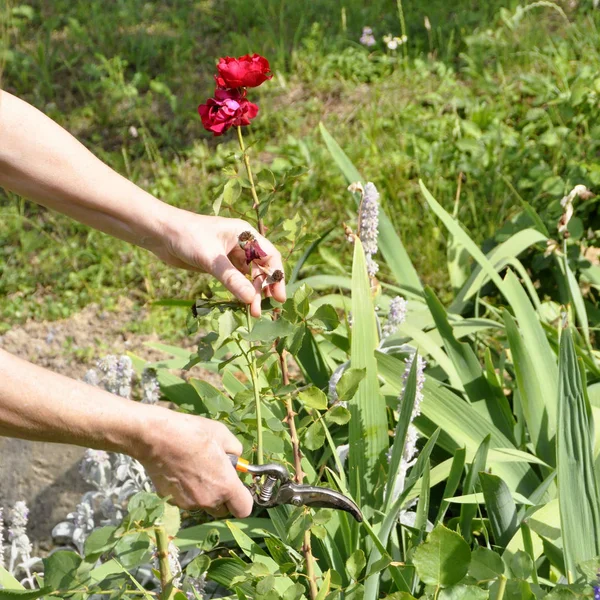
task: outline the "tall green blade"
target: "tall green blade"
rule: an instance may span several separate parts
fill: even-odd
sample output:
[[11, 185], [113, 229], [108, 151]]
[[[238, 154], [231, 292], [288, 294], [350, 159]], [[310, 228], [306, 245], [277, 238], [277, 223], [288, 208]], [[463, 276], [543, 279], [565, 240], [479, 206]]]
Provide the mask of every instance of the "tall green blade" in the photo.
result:
[[505, 310], [503, 314], [508, 342], [510, 347], [523, 413], [530, 437], [536, 449], [536, 454], [549, 464], [554, 466], [556, 458], [554, 440], [556, 425], [555, 396], [545, 396], [540, 380], [551, 376], [546, 372], [538, 372], [539, 355], [531, 353], [532, 348], [526, 345], [512, 316]]
[[359, 499], [361, 503], [377, 507], [381, 504], [374, 504], [375, 496], [375, 484], [382, 472], [385, 454], [388, 448], [387, 418], [385, 401], [379, 390], [376, 359], [374, 353], [379, 343], [374, 307], [363, 248], [360, 240], [356, 237], [354, 250], [352, 280], [352, 313], [353, 319], [351, 349], [351, 366], [358, 369], [366, 368], [366, 376], [360, 383], [357, 391], [349, 403], [351, 415], [349, 430], [349, 443], [350, 489], [353, 497]]
[[446, 352], [452, 361], [459, 376], [466, 393], [474, 408], [481, 414], [488, 419], [514, 443], [513, 431], [514, 422], [508, 402], [505, 397], [499, 398], [495, 395], [484, 375], [482, 367], [474, 351], [467, 343], [458, 341], [454, 335], [444, 308], [431, 289], [427, 287], [425, 291], [425, 297], [430, 310], [443, 341]]
[[[383, 209], [380, 209], [379, 220], [379, 248], [398, 283], [413, 292], [418, 294], [422, 293], [422, 285], [418, 275], [392, 223]], [[320, 131], [324, 141], [334, 161], [349, 183], [360, 181], [365, 184], [365, 181], [347, 156], [322, 123], [319, 123]]]
[[418, 355], [415, 354], [407, 380], [402, 395], [402, 403], [400, 409], [398, 422], [395, 431], [391, 454], [385, 497], [385, 512], [386, 512], [402, 490], [396, 490], [396, 483], [405, 447], [407, 434], [410, 423], [415, 401], [418, 359]]
[[[490, 446], [491, 435], [488, 434], [481, 443], [474, 457], [463, 486], [463, 495], [467, 495], [471, 494], [477, 490], [478, 478], [479, 472], [485, 469], [488, 454]], [[471, 541], [471, 530], [472, 522], [477, 513], [477, 505], [463, 504], [460, 510], [460, 532], [467, 541]]]
[[[427, 377], [423, 389], [424, 397], [420, 407], [422, 415], [436, 426], [442, 429], [443, 433], [439, 438], [438, 444], [452, 454], [459, 448], [465, 447], [469, 461], [485, 437], [490, 433], [491, 437], [490, 448], [507, 448], [514, 450], [515, 446], [501, 431], [481, 415], [468, 403], [431, 377]], [[537, 488], [540, 482], [531, 465], [521, 462], [508, 462], [496, 461], [490, 458], [487, 463], [492, 466], [495, 473], [502, 477], [512, 490], [527, 495]], [[394, 392], [398, 392], [402, 387], [403, 362], [392, 356], [377, 351], [376, 353], [379, 373]], [[421, 430], [426, 434], [431, 433], [433, 429]], [[422, 422], [417, 420], [416, 425], [421, 428]]]
[[557, 430], [557, 474], [561, 525], [567, 574], [570, 581], [575, 576], [577, 564], [600, 555], [600, 496], [594, 470], [594, 436], [591, 409], [579, 366], [570, 328], [566, 329], [561, 336], [559, 362], [559, 398]]
[[484, 472], [480, 472], [479, 477], [484, 497], [487, 512], [495, 542], [500, 547], [505, 548], [506, 546], [518, 530], [517, 510], [515, 502], [506, 483], [500, 477]]
[[[535, 244], [545, 242], [547, 238], [538, 231], [531, 229], [527, 229], [518, 232], [502, 243], [497, 246], [486, 255], [486, 259], [493, 267], [497, 271], [502, 270], [512, 259], [516, 257], [528, 248]], [[490, 279], [489, 273], [478, 263], [473, 270], [471, 275], [459, 292], [449, 308], [449, 312], [461, 313], [467, 303], [471, 297], [478, 293], [481, 289]]]

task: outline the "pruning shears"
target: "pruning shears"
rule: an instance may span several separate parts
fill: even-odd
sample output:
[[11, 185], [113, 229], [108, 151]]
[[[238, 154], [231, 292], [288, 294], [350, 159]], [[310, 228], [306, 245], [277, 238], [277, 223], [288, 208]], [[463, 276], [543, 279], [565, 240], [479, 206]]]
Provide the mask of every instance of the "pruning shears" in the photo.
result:
[[284, 504], [290, 504], [296, 506], [305, 506], [343, 510], [351, 514], [358, 522], [362, 522], [363, 516], [357, 505], [349, 498], [339, 492], [329, 488], [295, 483], [291, 478], [289, 472], [283, 465], [276, 463], [261, 465], [255, 465], [240, 457], [228, 453], [232, 465], [238, 472], [249, 473], [253, 476], [254, 482], [251, 486], [247, 486], [251, 491], [255, 504], [262, 507], [269, 508]]

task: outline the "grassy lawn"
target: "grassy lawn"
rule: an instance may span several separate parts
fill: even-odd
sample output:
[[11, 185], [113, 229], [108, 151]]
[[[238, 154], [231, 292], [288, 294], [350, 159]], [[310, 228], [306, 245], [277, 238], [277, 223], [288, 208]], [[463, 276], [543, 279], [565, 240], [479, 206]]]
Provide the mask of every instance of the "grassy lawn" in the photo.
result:
[[[336, 273], [344, 241], [342, 222], [353, 220], [353, 203], [319, 136], [318, 123], [322, 120], [366, 178], [375, 182], [421, 276], [444, 296], [446, 239], [420, 197], [417, 183], [420, 177], [443, 205], [456, 214], [478, 242], [486, 242], [526, 199], [550, 222], [557, 222], [560, 198], [576, 184], [599, 186], [600, 11], [592, 9], [592, 2], [536, 3], [528, 11], [507, 0], [404, 2], [313, 1], [309, 3], [270, 0], [217, 2], [143, 2], [139, 0], [58, 0], [54, 2], [13, 3], [7, 14], [8, 46], [4, 50], [4, 88], [28, 100], [63, 125], [106, 162], [165, 201], [200, 212], [210, 212], [235, 162], [236, 143], [232, 135], [214, 139], [203, 130], [195, 108], [212, 93], [214, 64], [219, 56], [258, 52], [268, 57], [276, 74], [272, 81], [253, 91], [262, 111], [248, 132], [254, 166], [272, 171], [278, 184], [268, 222], [297, 214], [314, 228], [337, 227], [308, 269]], [[205, 284], [201, 278], [167, 268], [144, 252], [0, 191], [0, 332], [30, 317], [49, 319], [65, 317], [93, 300], [109, 307], [123, 294], [142, 304], [165, 297], [192, 299]], [[400, 35], [405, 30], [409, 41], [396, 52], [387, 51], [381, 39], [384, 34]], [[364, 25], [372, 26], [379, 43], [369, 50], [358, 43]], [[238, 216], [251, 206], [247, 197], [220, 213]], [[590, 203], [581, 222], [598, 223], [597, 203]]]

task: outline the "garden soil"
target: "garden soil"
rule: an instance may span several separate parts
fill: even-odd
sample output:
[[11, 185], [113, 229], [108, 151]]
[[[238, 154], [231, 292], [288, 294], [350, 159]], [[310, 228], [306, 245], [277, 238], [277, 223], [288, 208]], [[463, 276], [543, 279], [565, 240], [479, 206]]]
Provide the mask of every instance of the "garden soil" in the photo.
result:
[[[104, 312], [95, 305], [90, 305], [80, 312], [67, 319], [50, 322], [31, 322], [13, 328], [0, 337], [0, 347], [35, 364], [76, 379], [81, 379], [88, 369], [93, 368], [97, 360], [109, 354], [123, 354], [129, 351], [149, 361], [166, 358], [164, 354], [148, 348], [145, 344], [150, 341], [159, 341], [157, 335], [139, 335], [128, 332], [128, 325], [135, 320], [144, 319], [146, 315], [135, 309], [133, 303], [123, 299], [116, 311]], [[28, 529], [36, 551], [42, 554], [52, 547], [51, 529], [74, 510], [82, 494], [88, 489], [79, 474], [78, 468], [84, 449], [74, 446], [27, 441], [0, 437], [0, 505], [6, 510], [18, 500], [25, 500], [30, 508], [30, 521]], [[216, 384], [215, 375], [195, 368], [193, 374]], [[177, 344], [183, 347], [189, 346], [190, 352], [194, 351], [196, 344], [194, 339], [188, 338]]]

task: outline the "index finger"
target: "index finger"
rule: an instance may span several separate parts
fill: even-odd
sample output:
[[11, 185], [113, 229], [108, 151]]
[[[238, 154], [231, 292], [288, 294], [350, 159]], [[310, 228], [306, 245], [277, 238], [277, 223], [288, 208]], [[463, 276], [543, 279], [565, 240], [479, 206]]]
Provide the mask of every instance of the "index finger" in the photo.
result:
[[[267, 255], [266, 257], [260, 260], [260, 264], [268, 267], [271, 272], [278, 270], [285, 273], [282, 258], [280, 253], [270, 241], [258, 233], [257, 238], [261, 247]], [[284, 280], [271, 284], [270, 287], [274, 300], [284, 303], [287, 297], [286, 293], [285, 280]]]

